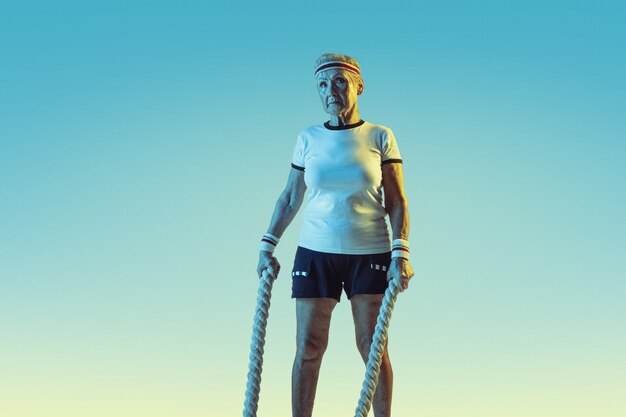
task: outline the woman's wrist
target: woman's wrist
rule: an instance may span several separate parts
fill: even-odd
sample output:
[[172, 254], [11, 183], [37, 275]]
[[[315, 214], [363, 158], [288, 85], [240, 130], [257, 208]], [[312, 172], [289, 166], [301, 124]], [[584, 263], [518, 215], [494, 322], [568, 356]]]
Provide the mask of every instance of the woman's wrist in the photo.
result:
[[280, 239], [277, 237], [269, 233], [265, 233], [262, 238], [261, 241], [260, 247], [260, 251], [264, 251], [266, 252], [273, 253]]
[[408, 240], [402, 239], [394, 239], [392, 242], [392, 248], [391, 257], [392, 259], [396, 258], [400, 258], [405, 259], [408, 261], [410, 257], [409, 244]]

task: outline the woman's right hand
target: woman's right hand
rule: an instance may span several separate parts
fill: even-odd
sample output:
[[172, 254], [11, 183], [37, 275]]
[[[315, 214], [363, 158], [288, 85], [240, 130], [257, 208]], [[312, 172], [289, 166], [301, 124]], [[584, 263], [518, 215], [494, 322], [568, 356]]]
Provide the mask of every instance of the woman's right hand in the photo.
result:
[[260, 279], [262, 275], [264, 270], [267, 270], [270, 275], [276, 279], [280, 271], [280, 265], [276, 257], [273, 256], [271, 252], [263, 251], [259, 251], [259, 260], [257, 268], [257, 273]]

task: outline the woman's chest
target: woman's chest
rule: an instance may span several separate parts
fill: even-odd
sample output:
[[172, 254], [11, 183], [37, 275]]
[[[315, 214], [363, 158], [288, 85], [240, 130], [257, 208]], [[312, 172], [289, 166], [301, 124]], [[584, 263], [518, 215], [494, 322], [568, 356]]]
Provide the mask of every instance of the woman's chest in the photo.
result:
[[321, 140], [313, 144], [309, 148], [304, 156], [306, 169], [305, 174], [305, 181], [308, 187], [320, 189], [325, 188], [360, 189], [374, 187], [379, 187], [382, 179], [381, 166], [381, 152], [366, 140], [356, 140], [344, 139], [342, 140]]

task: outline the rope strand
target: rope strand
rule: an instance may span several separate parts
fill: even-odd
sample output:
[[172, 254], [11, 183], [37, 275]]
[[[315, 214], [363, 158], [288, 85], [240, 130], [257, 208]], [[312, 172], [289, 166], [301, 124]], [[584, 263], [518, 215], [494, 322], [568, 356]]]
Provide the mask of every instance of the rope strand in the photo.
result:
[[260, 282], [258, 292], [256, 309], [254, 319], [249, 358], [250, 359], [247, 380], [243, 414], [244, 417], [256, 417], [258, 405], [260, 389], [266, 329], [271, 297], [272, 286], [275, 278], [264, 269]]
[[400, 289], [395, 280], [391, 280], [385, 293], [378, 317], [366, 367], [365, 378], [363, 383], [359, 400], [355, 413], [355, 417], [366, 417], [370, 409], [375, 391], [378, 383], [378, 379], [385, 343], [387, 339], [389, 324], [394, 305]]

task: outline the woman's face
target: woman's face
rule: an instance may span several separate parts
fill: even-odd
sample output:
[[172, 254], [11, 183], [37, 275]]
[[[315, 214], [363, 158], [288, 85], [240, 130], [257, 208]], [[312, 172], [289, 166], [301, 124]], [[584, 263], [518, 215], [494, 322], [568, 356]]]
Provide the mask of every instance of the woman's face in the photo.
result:
[[332, 115], [339, 115], [344, 114], [355, 107], [358, 96], [361, 91], [359, 84], [353, 80], [353, 77], [348, 76], [345, 71], [337, 68], [332, 68], [319, 73], [316, 78], [318, 92], [325, 111]]

